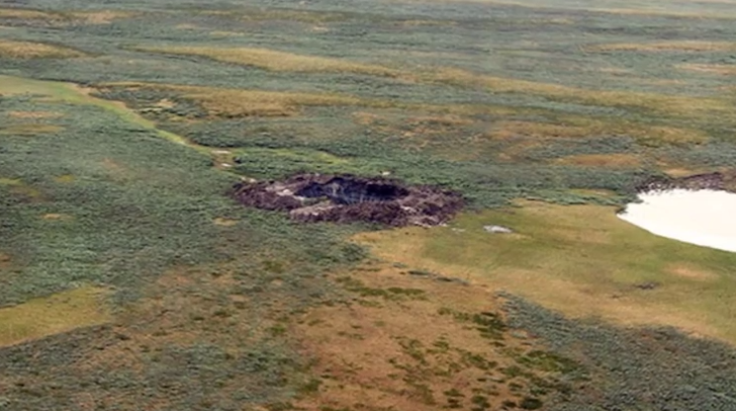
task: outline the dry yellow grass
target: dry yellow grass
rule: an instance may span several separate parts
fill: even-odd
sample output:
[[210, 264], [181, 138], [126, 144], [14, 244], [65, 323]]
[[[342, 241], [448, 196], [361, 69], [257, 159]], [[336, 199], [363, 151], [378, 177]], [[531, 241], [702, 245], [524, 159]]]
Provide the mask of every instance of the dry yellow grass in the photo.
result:
[[76, 179], [75, 175], [67, 174], [66, 174], [54, 177], [54, 181], [60, 184], [68, 184], [73, 183]]
[[75, 12], [69, 13], [69, 17], [87, 24], [95, 25], [108, 24], [115, 20], [133, 17], [139, 13], [121, 11], [105, 10], [104, 11], [84, 12]]
[[683, 64], [676, 67], [686, 70], [699, 72], [712, 74], [716, 74], [730, 76], [736, 76], [736, 65], [718, 64]]
[[729, 102], [714, 98], [693, 97], [637, 92], [584, 89], [549, 83], [543, 83], [477, 74], [460, 69], [446, 68], [431, 74], [419, 76], [425, 81], [431, 81], [468, 87], [482, 87], [499, 93], [516, 93], [539, 96], [559, 101], [564, 101], [608, 107], [627, 107], [644, 109], [667, 115], [678, 116], [716, 116], [724, 114], [731, 115], [732, 109]]
[[143, 83], [109, 83], [110, 86], [122, 86], [134, 88], [151, 88], [181, 93], [183, 97], [196, 101], [212, 116], [227, 117], [244, 117], [251, 116], [274, 117], [281, 117], [298, 115], [302, 107], [347, 105], [362, 106], [369, 105], [378, 106], [382, 103], [375, 101], [369, 101], [350, 96], [331, 94], [265, 91], [261, 90], [248, 90], [172, 85], [147, 84]]
[[419, 116], [408, 119], [409, 123], [438, 126], [436, 127], [449, 127], [467, 125], [474, 123], [473, 119], [452, 114], [448, 114], [446, 115], [424, 116]]
[[[268, 49], [254, 48], [164, 47], [139, 47], [135, 49], [142, 51], [173, 54], [202, 56], [229, 63], [258, 67], [268, 70], [298, 72], [342, 72], [399, 78], [405, 81], [425, 83], [441, 83], [464, 87], [480, 87], [502, 93], [517, 93], [537, 96], [565, 102], [571, 102], [609, 107], [628, 107], [651, 110], [661, 114], [676, 116], [716, 116], [722, 113], [732, 113], [731, 106], [727, 102], [714, 98], [693, 97], [626, 91], [591, 90], [549, 83], [543, 83], [478, 74], [461, 69], [451, 68], [441, 68], [433, 72], [418, 73], [393, 69], [379, 65], [358, 63], [339, 59], [302, 55]], [[686, 47], [706, 50], [727, 47], [736, 47], [736, 43], [679, 42], [681, 43], [657, 43], [659, 48], [664, 49], [668, 47]], [[604, 46], [625, 49], [632, 45], [604, 45]]]
[[651, 140], [669, 143], [693, 143], [697, 144], [706, 142], [708, 138], [707, 134], [699, 130], [662, 126], [638, 126], [630, 129], [630, 136], [645, 140]]
[[111, 318], [105, 307], [103, 300], [107, 292], [103, 289], [88, 286], [56, 294], [48, 297], [31, 300], [25, 303], [12, 307], [0, 309], [0, 346], [14, 345], [22, 342], [72, 330], [77, 328], [107, 323]]
[[[477, 383], [507, 367], [515, 365], [512, 353], [543, 348], [534, 346], [535, 342], [527, 339], [524, 333], [505, 333], [503, 347], [496, 346], [478, 333], [476, 329], [441, 313], [443, 308], [465, 313], [499, 312], [503, 302], [488, 289], [434, 281], [419, 277], [402, 274], [400, 270], [387, 264], [377, 264], [350, 273], [350, 277], [373, 289], [410, 289], [423, 291], [427, 298], [395, 301], [371, 298], [370, 303], [342, 306], [313, 308], [299, 318], [293, 332], [307, 356], [313, 359], [313, 375], [331, 375], [323, 380], [318, 390], [298, 399], [295, 405], [305, 411], [341, 410], [350, 409], [357, 403], [369, 404], [377, 410], [397, 409], [423, 411], [433, 411], [441, 408], [448, 390], [455, 390], [467, 398], [459, 401], [469, 405], [472, 394], [486, 394], [476, 389], [486, 385]], [[518, 400], [519, 393], [509, 389], [512, 380], [504, 381], [499, 377], [493, 385], [494, 395], [489, 395], [490, 409], [501, 409], [505, 400]], [[495, 370], [483, 370], [467, 364], [458, 353], [472, 354], [475, 358], [496, 362]], [[428, 372], [417, 372], [418, 367]]]
[[355, 105], [360, 105], [360, 100], [352, 97], [324, 94], [277, 92], [254, 90], [241, 90], [188, 87], [176, 87], [177, 91], [183, 92], [185, 97], [193, 99], [201, 103], [206, 110], [212, 115], [229, 117], [252, 116], [275, 117], [297, 115], [301, 107], [310, 106]]
[[[599, 4], [586, 2], [566, 3], [521, 0], [430, 0], [437, 2], [452, 2], [457, 1], [509, 5], [533, 9], [540, 9], [567, 10], [615, 14], [630, 15], [655, 16], [689, 17], [698, 18], [732, 19], [736, 13], [734, 12], [715, 11], [706, 8], [701, 5], [701, 10], [696, 12], [692, 11], [683, 11], [675, 9], [680, 5], [677, 3], [694, 4], [690, 2], [669, 1], [665, 2], [640, 2], [637, 4], [625, 4], [629, 7], [620, 7], [616, 8], [608, 7], [602, 7], [606, 4]], [[710, 3], [733, 4], [732, 0], [703, 0], [698, 3]]]
[[201, 47], [139, 47], [135, 50], [170, 54], [203, 56], [224, 62], [261, 68], [274, 71], [313, 72], [342, 72], [392, 77], [397, 77], [400, 72], [379, 65], [365, 64], [331, 58], [303, 55], [261, 48], [223, 48]]
[[630, 154], [596, 154], [574, 155], [556, 159], [555, 162], [559, 164], [596, 167], [619, 168], [629, 168], [639, 166], [641, 162], [637, 155]]
[[671, 274], [682, 278], [698, 280], [703, 281], [713, 281], [718, 279], [720, 277], [718, 275], [710, 271], [697, 267], [686, 264], [679, 263], [681, 264], [673, 264], [667, 269]]
[[40, 124], [17, 124], [4, 127], [0, 127], [0, 135], [32, 136], [43, 134], [51, 134], [60, 132], [64, 128], [60, 126]]
[[440, 20], [428, 20], [415, 19], [411, 20], [406, 20], [401, 22], [400, 24], [408, 28], [415, 27], [430, 26], [428, 27], [447, 26], [456, 26], [457, 24], [456, 22], [447, 20], [448, 21]]
[[575, 194], [586, 196], [593, 196], [597, 197], [606, 198], [615, 197], [616, 193], [612, 191], [604, 189], [572, 189], [571, 192]]
[[0, 40], [0, 57], [24, 59], [31, 58], [65, 58], [82, 57], [86, 55], [79, 51], [65, 47], [33, 42], [6, 40]]
[[238, 224], [239, 220], [223, 218], [222, 217], [218, 217], [213, 220], [213, 223], [218, 226], [226, 227], [230, 227]]
[[246, 35], [246, 33], [237, 32], [229, 31], [213, 31], [209, 33], [209, 34], [214, 37], [222, 38], [231, 37], [241, 37]]
[[69, 215], [70, 214], [56, 213], [48, 213], [41, 216], [42, 220], [53, 221], [68, 221], [73, 219], [73, 216]]
[[708, 138], [707, 134], [698, 130], [665, 126], [657, 126], [645, 125], [631, 122], [594, 120], [589, 118], [568, 116], [561, 118], [561, 124], [518, 121], [505, 121], [497, 122], [487, 136], [494, 139], [527, 138], [539, 140], [562, 138], [570, 138], [569, 139], [618, 135], [624, 135], [643, 141], [655, 141], [669, 143], [692, 143], [696, 144], [705, 142]]
[[0, 185], [9, 186], [18, 186], [23, 185], [23, 181], [19, 179], [1, 178], [0, 179]]
[[43, 201], [45, 197], [43, 193], [38, 189], [24, 184], [14, 186], [9, 190], [11, 194], [25, 199], [30, 202], [39, 202]]
[[721, 13], [705, 10], [701, 12], [675, 11], [670, 7], [664, 6], [665, 7], [637, 9], [631, 8], [627, 9], [623, 8], [606, 8], [596, 9], [595, 11], [613, 14], [630, 15], [657, 16], [687, 17], [696, 18], [713, 18], [717, 19], [721, 18], [726, 19], [732, 19], [735, 13]]
[[489, 134], [490, 137], [496, 139], [508, 139], [518, 137], [529, 137], [538, 139], [559, 138], [578, 138], [591, 137], [595, 131], [588, 127], [531, 122], [519, 121], [501, 121], [494, 125], [493, 129]]
[[602, 44], [585, 47], [583, 51], [594, 52], [617, 51], [646, 52], [706, 52], [729, 51], [736, 50], [736, 42], [712, 41], [699, 41], [695, 40], [689, 41], [679, 40], [681, 41], [665, 41], [645, 43], [618, 43]]
[[0, 8], [0, 18], [7, 19], [38, 20], [43, 20], [45, 24], [50, 24], [54, 26], [62, 26], [70, 24], [89, 24], [93, 25], [104, 24], [108, 24], [117, 19], [133, 17], [137, 13], [130, 12], [109, 10], [97, 11], [85, 11], [67, 12], [61, 13], [27, 9], [20, 9]]
[[0, 8], [0, 18], [6, 19], [10, 19], [47, 20], [58, 20], [62, 18], [59, 14], [34, 10], [22, 9]]
[[11, 111], [7, 113], [11, 117], [26, 119], [42, 119], [57, 118], [62, 116], [62, 113], [43, 111]]

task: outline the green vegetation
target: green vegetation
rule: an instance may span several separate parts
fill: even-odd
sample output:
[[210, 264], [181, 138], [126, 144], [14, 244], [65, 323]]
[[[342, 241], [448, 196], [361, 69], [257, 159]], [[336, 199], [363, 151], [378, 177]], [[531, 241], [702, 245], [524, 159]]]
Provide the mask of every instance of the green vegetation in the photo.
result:
[[[736, 113], [733, 94], [735, 15], [726, 3], [674, 0], [665, 5], [606, 0], [585, 11], [574, 1], [465, 2], [401, 1], [385, 5], [359, 1], [276, 4], [264, 0], [184, 5], [169, 0], [68, 2], [29, 0], [0, 7], [0, 370], [0, 409], [237, 410], [389, 410], [371, 404], [386, 393], [363, 387], [373, 378], [396, 378], [403, 386], [396, 409], [550, 409], [590, 405], [600, 398], [620, 408], [725, 409], [734, 397], [732, 377], [713, 364], [733, 369], [732, 348], [663, 331], [588, 326], [581, 316], [626, 325], [667, 325], [732, 342], [736, 340], [731, 297], [736, 290], [733, 255], [656, 238], [615, 219], [614, 210], [632, 198], [634, 184], [653, 175], [690, 173], [736, 167]], [[226, 196], [231, 185], [245, 178], [278, 178], [299, 172], [387, 175], [410, 183], [439, 185], [463, 193], [471, 210], [446, 227], [380, 232], [369, 226], [299, 225], [278, 214], [245, 209]], [[350, 370], [370, 369], [365, 380], [349, 383], [351, 373], [316, 375], [308, 335], [350, 311], [350, 322], [388, 308], [394, 318], [369, 318], [360, 325], [327, 334], [349, 344], [373, 344], [375, 335], [415, 324], [402, 318], [411, 306], [448, 325], [447, 332], [389, 336], [397, 358], [377, 346], [368, 358], [351, 358], [347, 348], [330, 346], [326, 356], [350, 363]], [[545, 309], [507, 295], [513, 316], [482, 300], [471, 309], [433, 300], [435, 287], [476, 287], [478, 283], [527, 298]], [[370, 283], [386, 273], [354, 270], [370, 253], [408, 274], [399, 282]], [[493, 236], [482, 229], [490, 223], [511, 227], [514, 234]], [[325, 309], [300, 332], [294, 317]], [[453, 331], [479, 341], [460, 346]], [[631, 354], [619, 366], [617, 342]], [[463, 279], [458, 283], [431, 281], [424, 277]], [[519, 343], [513, 333], [540, 336]], [[571, 318], [554, 317], [549, 307]]]
[[415, 289], [395, 287], [391, 287], [386, 289], [366, 287], [361, 281], [350, 277], [340, 277], [336, 281], [344, 286], [347, 291], [355, 292], [356, 293], [363, 297], [381, 297], [388, 300], [416, 299], [420, 299], [424, 298], [424, 291], [419, 289]]
[[[663, 324], [680, 327], [703, 334], [735, 341], [736, 337], [728, 295], [736, 292], [736, 279], [729, 270], [736, 262], [735, 254], [673, 241], [650, 234], [617, 218], [613, 207], [593, 206], [563, 206], [527, 201], [515, 207], [465, 215], [455, 220], [450, 227], [435, 230], [411, 229], [365, 234], [359, 237], [361, 243], [371, 246], [373, 252], [389, 261], [394, 261], [459, 278], [473, 278], [507, 291], [524, 296], [575, 317], [600, 317], [626, 324]], [[505, 236], [486, 233], [483, 226], [493, 224], [509, 227], [516, 232]], [[636, 285], [655, 282], [659, 287], [647, 290]], [[493, 317], [488, 317], [488, 334], [493, 336]], [[448, 310], [447, 314], [459, 315]]]
[[67, 291], [44, 298], [35, 299], [16, 306], [0, 309], [0, 327], [3, 331], [0, 341], [0, 346], [6, 346], [82, 327], [94, 326], [108, 322], [111, 318], [104, 306], [103, 298], [106, 290], [97, 289], [90, 287], [81, 288]]

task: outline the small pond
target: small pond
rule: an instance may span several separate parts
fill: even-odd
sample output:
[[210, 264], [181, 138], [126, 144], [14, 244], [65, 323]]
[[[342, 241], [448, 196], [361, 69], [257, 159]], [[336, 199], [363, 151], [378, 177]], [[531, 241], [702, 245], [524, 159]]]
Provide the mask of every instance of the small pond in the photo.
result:
[[640, 203], [632, 203], [628, 205], [625, 211], [619, 214], [620, 218], [657, 235], [680, 241], [727, 251], [736, 252], [736, 195], [725, 191], [673, 189], [666, 191], [655, 191], [639, 194]]

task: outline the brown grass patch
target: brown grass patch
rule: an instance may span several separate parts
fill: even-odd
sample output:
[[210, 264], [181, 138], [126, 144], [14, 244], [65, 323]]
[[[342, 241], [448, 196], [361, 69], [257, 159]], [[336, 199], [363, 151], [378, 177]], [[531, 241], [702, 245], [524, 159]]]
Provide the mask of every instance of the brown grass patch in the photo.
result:
[[662, 171], [671, 177], [677, 178], [684, 177], [696, 174], [690, 169], [677, 167], [675, 168], [667, 168]]
[[44, 214], [41, 218], [45, 220], [52, 221], [67, 221], [73, 219], [72, 215], [57, 213], [46, 213], [48, 214]]
[[73, 183], [76, 179], [75, 175], [69, 174], [65, 174], [58, 176], [54, 177], [54, 181], [61, 184], [68, 184]]
[[606, 107], [636, 107], [654, 111], [662, 114], [692, 116], [731, 114], [731, 109], [728, 103], [718, 99], [637, 92], [584, 89], [556, 84], [535, 82], [529, 81], [475, 74], [461, 69], [445, 68], [428, 75], [423, 75], [419, 77], [425, 81], [446, 83], [466, 87], [482, 87], [501, 93], [516, 93], [536, 95], [560, 101], [569, 101]]
[[[314, 360], [312, 374], [318, 377], [319, 389], [300, 398], [296, 404], [301, 409], [312, 411], [331, 409], [359, 409], [359, 404], [369, 404], [375, 409], [436, 410], [448, 406], [448, 392], [455, 392], [459, 402], [469, 408], [474, 394], [486, 397], [491, 409], [499, 409], [504, 400], [519, 400], [520, 393], [513, 394], [507, 385], [512, 382], [525, 384], [524, 380], [507, 378], [499, 369], [514, 365], [513, 352], [531, 350], [535, 344], [521, 335], [504, 334], [502, 347], [495, 346], [474, 328], [456, 320], [452, 315], [441, 315], [441, 309], [470, 313], [497, 312], [501, 303], [489, 290], [405, 275], [388, 264], [380, 264], [350, 273], [351, 278], [373, 289], [395, 288], [422, 290], [427, 298], [395, 301], [368, 298], [348, 306], [313, 308], [299, 320], [295, 332], [306, 356]], [[471, 358], [495, 362], [495, 366], [483, 370], [467, 361]]]
[[704, 143], [709, 139], [708, 135], [701, 131], [692, 129], [688, 129], [663, 126], [636, 126], [629, 129], [633, 137], [645, 140], [649, 139], [669, 143]]
[[63, 114], [55, 112], [35, 111], [11, 111], [7, 113], [10, 117], [26, 119], [46, 119], [59, 118]]
[[502, 121], [495, 124], [487, 136], [494, 139], [530, 138], [535, 140], [556, 139], [565, 139], [590, 138], [616, 135], [633, 137], [641, 141], [654, 141], [668, 143], [702, 143], [708, 140], [708, 135], [699, 130], [661, 126], [654, 126], [623, 122], [604, 121], [587, 118], [567, 116], [561, 119], [559, 124], [518, 121]]
[[727, 76], [736, 76], [736, 65], [716, 64], [683, 64], [676, 67], [686, 70], [700, 72], [702, 73], [715, 74]]
[[14, 195], [22, 198], [29, 202], [40, 202], [44, 201], [45, 197], [43, 193], [38, 189], [34, 187], [27, 185], [24, 182], [23, 184], [11, 186], [10, 193]]
[[675, 276], [686, 279], [702, 281], [709, 281], [719, 279], [718, 275], [710, 271], [698, 267], [692, 264], [686, 263], [681, 263], [677, 264], [673, 264], [668, 268], [668, 272]]
[[571, 192], [576, 194], [588, 196], [594, 196], [607, 198], [612, 197], [616, 195], [616, 193], [610, 190], [600, 189], [572, 189]]
[[110, 316], [103, 303], [103, 298], [108, 293], [105, 289], [90, 287], [83, 287], [76, 289], [56, 294], [48, 297], [35, 299], [13, 307], [0, 309], [0, 346], [14, 345], [26, 341], [72, 330], [76, 328], [102, 324], [110, 321]]
[[562, 125], [547, 123], [542, 123], [519, 121], [502, 121], [495, 124], [492, 131], [488, 134], [491, 138], [504, 140], [519, 137], [528, 137], [541, 139], [554, 138], [578, 138], [591, 137], [592, 129], [584, 127], [569, 125]]
[[233, 37], [241, 37], [246, 35], [247, 34], [242, 32], [226, 31], [213, 31], [209, 33], [209, 34], [214, 37], [222, 38]]
[[155, 107], [166, 109], [170, 109], [175, 107], [176, 103], [168, 99], [162, 99], [155, 104]]
[[454, 21], [442, 20], [429, 20], [413, 19], [411, 20], [405, 20], [400, 23], [402, 27], [403, 26], [408, 28], [419, 27], [440, 27], [455, 26], [458, 24]]
[[561, 158], [555, 160], [555, 162], [560, 164], [582, 166], [597, 167], [620, 168], [630, 168], [639, 166], [641, 162], [637, 155], [618, 153], [616, 154], [586, 154], [569, 156]]
[[712, 167], [696, 166], [685, 163], [680, 159], [674, 158], [667, 156], [658, 156], [654, 155], [653, 160], [656, 167], [671, 177], [677, 178], [718, 171], [723, 172], [729, 171], [727, 167]]
[[592, 52], [622, 51], [639, 52], [710, 52], [729, 51], [736, 50], [736, 42], [710, 41], [702, 41], [692, 40], [690, 41], [665, 41], [646, 43], [618, 43], [594, 45], [585, 47], [583, 51]]
[[298, 115], [303, 107], [318, 106], [354, 105], [356, 106], [378, 104], [378, 102], [365, 101], [355, 97], [331, 94], [265, 91], [261, 90], [244, 90], [174, 85], [160, 85], [136, 83], [112, 83], [109, 85], [119, 85], [134, 88], [151, 88], [181, 93], [183, 97], [198, 102], [211, 116], [222, 117], [248, 117], [252, 116], [271, 117], [284, 117]]
[[57, 133], [63, 130], [63, 127], [54, 125], [34, 124], [17, 124], [15, 125], [11, 125], [0, 129], [0, 135], [30, 136], [34, 136], [42, 134], [50, 134]]
[[12, 263], [12, 257], [6, 253], [0, 252], [0, 270], [6, 269], [10, 267]]
[[0, 18], [5, 19], [13, 19], [36, 20], [58, 20], [62, 18], [59, 14], [35, 10], [23, 9], [0, 8]]
[[97, 25], [109, 24], [116, 20], [134, 17], [139, 13], [121, 11], [105, 10], [106, 11], [84, 12], [78, 12], [68, 13], [71, 17], [86, 24]]
[[661, 170], [671, 177], [678, 178], [690, 176], [707, 172], [712, 172], [712, 170], [703, 168], [693, 169], [695, 168], [675, 167], [671, 167], [669, 168], [665, 168]]
[[367, 126], [371, 125], [383, 119], [383, 117], [377, 114], [373, 113], [360, 111], [361, 112], [354, 112], [352, 115], [355, 123], [360, 125]]
[[230, 219], [224, 218], [218, 218], [220, 217], [213, 219], [213, 223], [218, 226], [226, 227], [230, 227], [238, 224], [239, 220]]
[[465, 117], [461, 117], [457, 115], [447, 114], [449, 115], [425, 116], [421, 116], [409, 118], [408, 121], [411, 123], [415, 123], [424, 124], [430, 126], [448, 127], [468, 125], [474, 123], [473, 120]]
[[617, 75], [621, 75], [632, 74], [633, 70], [614, 67], [606, 67], [608, 68], [603, 68], [599, 69], [600, 72], [605, 73]]
[[308, 72], [338, 72], [373, 75], [391, 77], [396, 77], [401, 73], [378, 65], [358, 63], [349, 61], [331, 58], [303, 55], [280, 51], [258, 48], [222, 48], [200, 47], [137, 47], [135, 50], [168, 54], [191, 55], [206, 57], [219, 61], [241, 65], [258, 67], [263, 69], [275, 71]]
[[109, 10], [101, 11], [89, 11], [67, 12], [62, 13], [25, 9], [18, 9], [0, 8], [0, 19], [40, 20], [47, 24], [55, 26], [62, 26], [70, 24], [108, 24], [115, 20], [125, 18], [129, 18], [139, 14], [131, 12]]
[[5, 178], [0, 177], [0, 185], [9, 186], [16, 186], [23, 185], [23, 181], [19, 179], [15, 179]]
[[[675, 10], [678, 2], [642, 2], [636, 5], [629, 3], [630, 7], [626, 8], [596, 7], [596, 5], [591, 3], [565, 4], [553, 3], [506, 0], [461, 0], [465, 2], [472, 2], [494, 4], [511, 5], [531, 9], [548, 9], [592, 12], [625, 15], [658, 16], [686, 17], [697, 18], [733, 19], [734, 14], [721, 11], [715, 11], [709, 10], [703, 7], [697, 12]], [[703, 0], [699, 3], [731, 4], [729, 0]], [[460, 1], [460, 0], [432, 0], [437, 2]]]
[[330, 12], [320, 12], [278, 9], [251, 8], [247, 8], [241, 11], [221, 11], [217, 10], [211, 11], [203, 11], [202, 14], [209, 15], [225, 16], [239, 19], [245, 22], [256, 22], [272, 20], [280, 20], [310, 24], [315, 24], [347, 20], [348, 16], [343, 14]]
[[7, 58], [25, 59], [36, 58], [69, 58], [82, 57], [86, 54], [76, 50], [64, 47], [41, 43], [24, 41], [4, 40], [0, 40], [0, 56]]

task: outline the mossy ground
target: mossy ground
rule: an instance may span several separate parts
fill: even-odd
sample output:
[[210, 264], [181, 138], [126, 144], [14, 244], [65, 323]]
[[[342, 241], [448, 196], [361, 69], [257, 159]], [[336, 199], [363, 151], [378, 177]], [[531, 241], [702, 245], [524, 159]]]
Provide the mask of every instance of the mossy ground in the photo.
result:
[[[393, 2], [389, 4], [319, 1], [277, 7], [268, 2], [201, 4], [193, 8], [165, 0], [144, 3], [30, 1], [0, 10], [0, 307], [0, 327], [12, 325], [0, 357], [0, 409], [238, 410], [251, 409], [361, 410], [461, 408], [474, 410], [549, 407], [630, 402], [632, 407], [693, 409], [695, 403], [718, 409], [733, 380], [711, 364], [728, 364], [729, 349], [712, 341], [619, 326], [657, 323], [732, 342], [730, 255], [655, 238], [615, 219], [614, 210], [633, 196], [632, 185], [654, 174], [711, 171], [736, 166], [735, 114], [730, 72], [735, 24], [727, 3], [681, 1], [647, 5], [608, 1], [584, 11], [574, 2]], [[280, 215], [244, 209], [226, 197], [227, 188], [243, 177], [274, 178], [298, 172], [378, 174], [455, 189], [467, 197], [471, 211], [446, 228], [368, 233], [373, 227], [292, 224]], [[508, 297], [515, 310], [510, 322], [495, 292], [504, 289], [547, 307], [543, 309]], [[510, 225], [518, 234], [495, 237], [481, 230], [484, 223]], [[389, 262], [371, 262], [367, 250], [348, 241], [358, 235]], [[612, 361], [618, 343], [632, 353], [621, 370]], [[704, 383], [692, 390], [679, 378], [684, 374]], [[593, 314], [602, 320], [590, 327], [578, 318]], [[552, 316], [549, 307], [569, 315], [573, 320]], [[675, 362], [668, 352], [687, 354]]]

